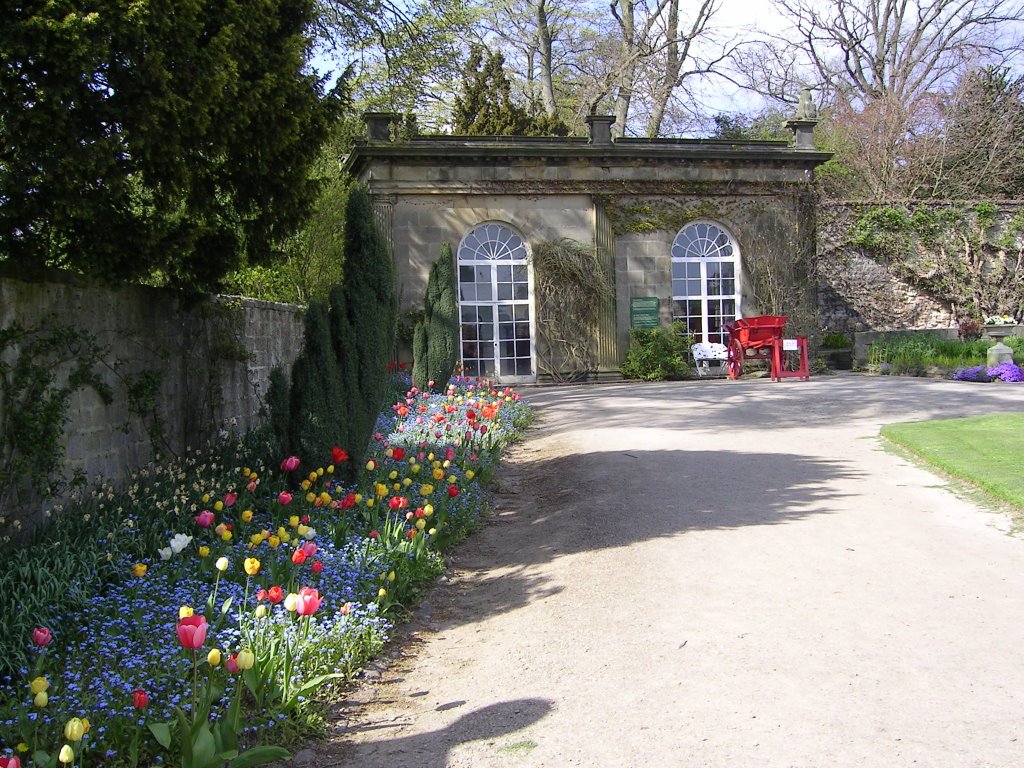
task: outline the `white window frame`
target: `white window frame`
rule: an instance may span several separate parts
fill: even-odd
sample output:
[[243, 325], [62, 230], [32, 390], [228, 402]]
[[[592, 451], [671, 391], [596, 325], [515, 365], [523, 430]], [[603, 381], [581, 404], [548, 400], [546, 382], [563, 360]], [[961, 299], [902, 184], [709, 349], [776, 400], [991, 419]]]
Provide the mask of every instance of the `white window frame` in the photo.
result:
[[[701, 301], [700, 342], [727, 343], [728, 335], [724, 330], [724, 324], [742, 316], [741, 305], [741, 262], [740, 253], [736, 240], [726, 227], [719, 222], [703, 219], [690, 222], [680, 229], [673, 241], [671, 249], [670, 279], [672, 283], [672, 307], [673, 319], [686, 321], [690, 315], [682, 315], [677, 312], [677, 302]], [[712, 262], [733, 264], [733, 294], [712, 294], [708, 292], [708, 265]], [[712, 338], [709, 328], [709, 300], [734, 300], [734, 316], [720, 315], [723, 329], [715, 332], [720, 338]], [[677, 281], [686, 284], [686, 278], [675, 278], [677, 265], [699, 265], [700, 294], [683, 294], [676, 291]], [[697, 275], [689, 275], [691, 281], [697, 279]], [[684, 272], [688, 270], [689, 266], [683, 266]]]

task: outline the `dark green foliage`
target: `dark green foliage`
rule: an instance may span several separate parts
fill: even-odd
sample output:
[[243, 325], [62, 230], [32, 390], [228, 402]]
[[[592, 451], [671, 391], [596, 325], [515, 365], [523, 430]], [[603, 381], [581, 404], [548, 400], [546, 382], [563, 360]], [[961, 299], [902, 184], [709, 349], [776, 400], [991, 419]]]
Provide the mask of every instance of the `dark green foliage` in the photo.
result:
[[464, 72], [461, 90], [455, 99], [453, 119], [455, 133], [466, 135], [517, 136], [566, 136], [569, 132], [568, 128], [559, 118], [552, 118], [543, 113], [538, 115], [531, 114], [513, 100], [510, 82], [504, 70], [504, 56], [499, 52], [491, 52], [482, 45], [474, 44], [471, 48]]
[[348, 333], [336, 332], [336, 339], [350, 339], [350, 346], [337, 348], [342, 380], [346, 382], [346, 399], [351, 445], [344, 446], [356, 466], [360, 464], [377, 418], [383, 405], [383, 394], [386, 389], [387, 366], [393, 356], [397, 319], [397, 302], [393, 262], [386, 243], [377, 226], [368, 192], [362, 186], [351, 189], [346, 208], [345, 280], [336, 306], [343, 306], [344, 316], [336, 318], [334, 327], [347, 329]]
[[416, 326], [413, 349], [414, 359], [413, 384], [422, 390], [429, 388], [432, 380], [435, 391], [444, 391], [458, 361], [458, 348], [459, 326], [456, 278], [454, 267], [454, 258], [450, 244], [446, 242], [442, 246], [440, 257], [432, 266], [429, 274], [424, 305], [424, 319]]
[[327, 462], [343, 428], [344, 405], [342, 399], [341, 379], [332, 341], [328, 305], [322, 301], [315, 301], [310, 305], [305, 318], [304, 347], [293, 367], [290, 399], [289, 440], [288, 453], [295, 453], [306, 467], [322, 466]]
[[321, 83], [304, 69], [308, 27], [315, 17], [313, 0], [254, 0], [242, 4], [223, 0], [189, 0], [183, 3], [88, 2], [78, 3], [32, 1], [7, 8], [0, 30], [0, 260], [12, 260], [26, 269], [53, 265], [117, 280], [139, 279], [208, 288], [233, 268], [269, 259], [273, 245], [290, 235], [306, 216], [317, 189], [307, 170], [326, 134], [338, 99], [324, 97]]
[[672, 324], [671, 328], [637, 329], [630, 329], [630, 347], [621, 369], [623, 377], [647, 381], [672, 380], [685, 378], [689, 371], [687, 359], [688, 349], [692, 337], [686, 333], [683, 324], [677, 321]]
[[270, 372], [267, 397], [267, 407], [269, 418], [269, 425], [273, 434], [276, 444], [273, 454], [270, 458], [287, 455], [291, 445], [290, 434], [290, 417], [291, 413], [289, 377], [282, 367], [277, 366]]

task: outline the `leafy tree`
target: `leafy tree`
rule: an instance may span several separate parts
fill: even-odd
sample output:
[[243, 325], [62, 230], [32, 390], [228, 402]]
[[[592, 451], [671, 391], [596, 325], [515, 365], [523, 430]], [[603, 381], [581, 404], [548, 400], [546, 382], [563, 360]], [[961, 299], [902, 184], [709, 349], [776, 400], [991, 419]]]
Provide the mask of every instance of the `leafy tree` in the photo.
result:
[[473, 44], [464, 71], [461, 91], [455, 98], [453, 120], [453, 129], [456, 134], [470, 135], [519, 136], [568, 135], [568, 127], [557, 118], [551, 118], [545, 113], [533, 115], [513, 100], [511, 83], [504, 68], [504, 56], [499, 52], [490, 51], [480, 44]]
[[433, 388], [440, 391], [445, 389], [458, 361], [459, 320], [454, 256], [450, 244], [446, 242], [442, 246], [440, 257], [432, 266], [429, 274], [424, 305], [424, 318], [416, 326], [414, 338], [414, 357], [413, 384], [422, 390], [428, 388], [433, 381]]
[[107, 3], [33, 0], [10, 8], [0, 29], [0, 258], [30, 268], [47, 265], [70, 268], [116, 280], [144, 279], [211, 288], [233, 267], [270, 259], [273, 245], [291, 234], [307, 214], [317, 186], [306, 172], [326, 134], [338, 97], [325, 97], [321, 83], [304, 69], [313, 0], [254, 0], [245, 4], [220, 0], [190, 0], [186, 3], [116, 0]]
[[350, 445], [344, 446], [356, 466], [360, 463], [383, 403], [388, 364], [393, 354], [397, 317], [397, 295], [392, 258], [386, 243], [377, 226], [368, 192], [362, 187], [355, 187], [350, 192], [346, 209], [345, 278], [341, 292], [332, 298], [336, 315], [334, 322], [336, 345], [341, 380], [345, 382], [347, 415]]

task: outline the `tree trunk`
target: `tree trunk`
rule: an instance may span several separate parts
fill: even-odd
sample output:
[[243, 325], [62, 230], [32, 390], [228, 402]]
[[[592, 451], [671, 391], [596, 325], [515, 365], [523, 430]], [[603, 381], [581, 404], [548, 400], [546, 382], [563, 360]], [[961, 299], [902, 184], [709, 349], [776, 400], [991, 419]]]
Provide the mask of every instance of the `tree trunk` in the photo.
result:
[[554, 93], [552, 71], [552, 38], [548, 20], [546, 0], [538, 0], [536, 8], [537, 36], [537, 46], [539, 70], [539, 77], [542, 105], [547, 115], [552, 118], [557, 117], [557, 105]]

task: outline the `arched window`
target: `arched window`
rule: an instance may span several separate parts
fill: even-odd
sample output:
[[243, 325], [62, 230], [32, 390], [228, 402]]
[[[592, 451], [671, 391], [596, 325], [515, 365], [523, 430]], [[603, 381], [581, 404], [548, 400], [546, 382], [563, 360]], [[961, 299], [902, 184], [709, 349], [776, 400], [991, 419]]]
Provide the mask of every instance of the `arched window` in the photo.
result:
[[461, 356], [465, 373], [472, 376], [493, 377], [504, 383], [529, 382], [534, 380], [534, 359], [531, 302], [531, 278], [526, 244], [519, 234], [504, 224], [489, 222], [476, 226], [466, 233], [459, 245], [457, 255], [459, 287]]
[[671, 249], [673, 304], [673, 319], [682, 320], [697, 341], [726, 343], [728, 336], [723, 326], [739, 317], [740, 288], [739, 283], [739, 252], [734, 240], [719, 224], [706, 221], [688, 223], [677, 235]]

